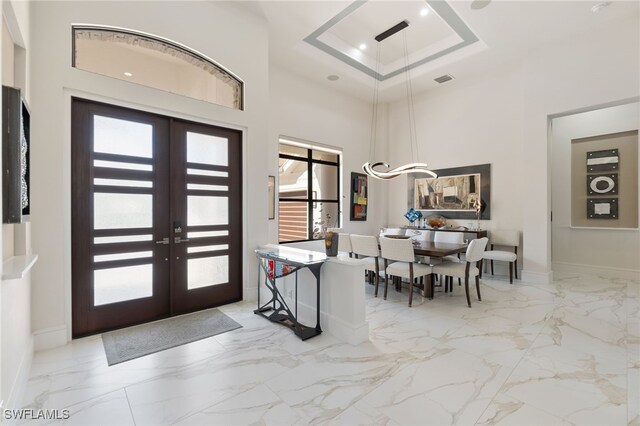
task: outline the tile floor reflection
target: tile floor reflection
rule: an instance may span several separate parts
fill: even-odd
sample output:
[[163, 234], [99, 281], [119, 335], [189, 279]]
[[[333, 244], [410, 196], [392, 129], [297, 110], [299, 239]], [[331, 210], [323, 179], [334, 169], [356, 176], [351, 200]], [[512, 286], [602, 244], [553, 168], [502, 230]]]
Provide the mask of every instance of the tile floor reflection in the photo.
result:
[[454, 285], [454, 294], [437, 293], [431, 302], [415, 295], [413, 308], [406, 307], [407, 292], [390, 291], [388, 300], [373, 297], [373, 287], [366, 284], [370, 342], [353, 347], [325, 334], [303, 342], [286, 329], [253, 315], [254, 303], [238, 303], [220, 308], [244, 328], [110, 367], [107, 366], [100, 336], [77, 340], [65, 346], [36, 354], [26, 392], [24, 408], [70, 409], [70, 418], [64, 424], [156, 425], [161, 424], [220, 425], [267, 424], [388, 424], [582, 424], [613, 425], [640, 424], [640, 282], [566, 274], [558, 276], [551, 286], [484, 278], [482, 284], [483, 302], [472, 299], [473, 307], [467, 309], [462, 288]]

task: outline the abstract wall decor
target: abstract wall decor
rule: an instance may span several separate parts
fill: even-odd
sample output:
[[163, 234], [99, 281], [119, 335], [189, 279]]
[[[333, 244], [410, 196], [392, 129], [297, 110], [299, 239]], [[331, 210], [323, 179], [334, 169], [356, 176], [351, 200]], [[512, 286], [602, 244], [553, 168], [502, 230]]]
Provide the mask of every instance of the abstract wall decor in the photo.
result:
[[355, 221], [366, 221], [367, 217], [368, 191], [368, 182], [366, 174], [351, 172], [351, 189], [350, 212], [350, 220]]
[[[618, 194], [618, 173], [603, 174], [602, 172], [609, 171], [618, 171], [620, 163], [619, 149], [609, 149], [607, 150], [591, 151], [587, 152], [587, 173], [597, 172], [597, 174], [587, 174], [587, 194], [590, 196], [609, 196]], [[587, 199], [587, 218], [592, 219], [618, 219], [618, 198], [593, 198], [591, 197]]]
[[480, 200], [484, 208], [479, 219], [490, 220], [490, 164], [469, 166], [446, 169], [434, 170], [438, 177], [434, 178], [427, 175], [416, 174], [408, 177], [409, 187], [409, 200], [408, 207], [416, 210], [436, 212], [448, 218], [457, 219], [476, 219], [476, 201]]
[[571, 182], [570, 223], [572, 227], [630, 229], [637, 229], [639, 221], [638, 201], [639, 197], [638, 186], [639, 182], [638, 173], [638, 130], [592, 136], [571, 140]]
[[619, 153], [618, 149], [612, 149], [608, 150], [604, 150], [587, 152], [587, 170], [589, 173], [594, 172], [613, 171], [619, 169]]
[[591, 219], [618, 219], [618, 198], [589, 198], [587, 201], [587, 216]]
[[618, 194], [618, 173], [614, 173], [610, 174], [605, 174], [587, 175], [587, 191], [588, 195], [613, 195]]

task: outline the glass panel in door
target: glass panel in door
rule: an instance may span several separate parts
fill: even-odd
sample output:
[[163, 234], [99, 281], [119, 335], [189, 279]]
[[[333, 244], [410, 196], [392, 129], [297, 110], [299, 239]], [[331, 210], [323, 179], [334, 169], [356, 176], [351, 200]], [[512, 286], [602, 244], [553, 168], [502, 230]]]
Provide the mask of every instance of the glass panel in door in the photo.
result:
[[239, 132], [191, 123], [175, 121], [173, 139], [178, 142], [174, 147], [172, 165], [174, 192], [174, 241], [179, 242], [175, 248], [177, 265], [172, 293], [178, 296], [173, 305], [178, 311], [217, 305], [241, 298], [241, 287], [242, 275], [240, 266], [241, 242], [238, 233], [241, 228], [241, 184], [240, 139]]
[[169, 303], [169, 244], [155, 244], [169, 236], [168, 192], [168, 121], [164, 118], [136, 111], [78, 99], [72, 101], [72, 223], [72, 312], [74, 337], [85, 335], [146, 321], [167, 315]]

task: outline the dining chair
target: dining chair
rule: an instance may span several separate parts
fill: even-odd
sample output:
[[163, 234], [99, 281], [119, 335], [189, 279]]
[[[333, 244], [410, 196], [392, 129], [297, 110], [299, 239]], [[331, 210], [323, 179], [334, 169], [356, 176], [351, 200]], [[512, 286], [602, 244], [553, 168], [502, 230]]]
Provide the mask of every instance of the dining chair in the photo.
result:
[[[490, 260], [491, 274], [494, 275], [494, 260], [499, 261], [505, 261], [509, 263], [509, 272], [510, 284], [513, 284], [514, 270], [515, 272], [515, 278], [518, 279], [517, 272], [517, 254], [520, 237], [520, 232], [516, 230], [496, 230], [491, 232], [491, 241], [490, 250], [484, 252], [483, 259]], [[502, 246], [513, 247], [514, 251], [512, 252], [508, 251], [494, 250], [494, 246]]]
[[475, 277], [476, 288], [478, 300], [481, 301], [479, 281], [479, 267], [489, 238], [484, 237], [479, 239], [472, 240], [466, 250], [464, 262], [444, 262], [433, 267], [433, 273], [451, 277], [464, 278], [465, 282], [465, 289], [468, 306], [471, 307], [469, 291], [469, 277]]
[[352, 256], [352, 252], [353, 252], [350, 238], [350, 234], [346, 233], [339, 233], [338, 246], [338, 251], [340, 252], [347, 253], [351, 258]]
[[395, 276], [409, 279], [409, 296], [408, 307], [412, 306], [414, 279], [431, 274], [432, 270], [432, 266], [414, 262], [415, 258], [413, 244], [410, 239], [397, 239], [382, 237], [380, 239], [381, 254], [384, 260], [385, 279], [384, 298], [387, 298], [389, 276]]
[[375, 298], [378, 294], [380, 270], [383, 270], [383, 262], [379, 255], [378, 244], [377, 238], [375, 236], [371, 236], [351, 234], [350, 239], [351, 247], [352, 251], [356, 257], [365, 261], [365, 270], [375, 273]]
[[[464, 232], [452, 232], [436, 231], [434, 237], [434, 243], [441, 243], [464, 244]], [[460, 257], [451, 255], [443, 257], [443, 260], [454, 262], [460, 262]]]
[[[441, 231], [439, 232], [435, 232], [434, 238], [434, 242], [458, 244], [464, 244], [464, 233], [460, 232], [447, 232]], [[451, 255], [442, 257], [441, 260], [443, 263], [444, 261], [460, 263], [460, 255], [458, 254], [457, 256]], [[448, 292], [449, 278], [445, 282], [445, 292]], [[462, 279], [458, 278], [458, 283], [460, 287], [461, 284], [461, 280]]]

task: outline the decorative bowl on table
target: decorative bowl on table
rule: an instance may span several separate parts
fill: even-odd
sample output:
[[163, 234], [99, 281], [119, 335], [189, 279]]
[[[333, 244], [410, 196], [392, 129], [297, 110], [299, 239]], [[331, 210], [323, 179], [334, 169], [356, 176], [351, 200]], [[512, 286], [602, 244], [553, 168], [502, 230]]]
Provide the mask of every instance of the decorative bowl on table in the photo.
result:
[[444, 228], [446, 225], [446, 218], [440, 215], [433, 215], [428, 217], [427, 218], [427, 222], [428, 226], [434, 229]]

